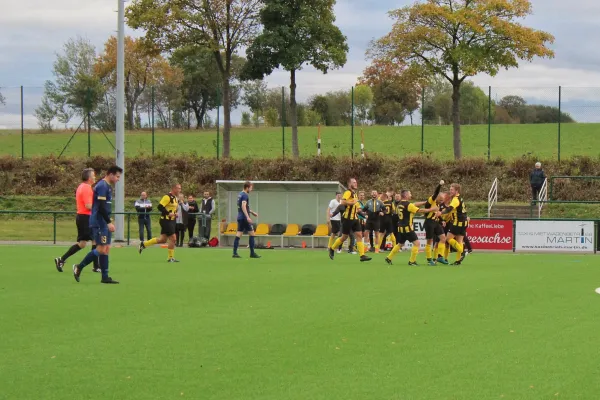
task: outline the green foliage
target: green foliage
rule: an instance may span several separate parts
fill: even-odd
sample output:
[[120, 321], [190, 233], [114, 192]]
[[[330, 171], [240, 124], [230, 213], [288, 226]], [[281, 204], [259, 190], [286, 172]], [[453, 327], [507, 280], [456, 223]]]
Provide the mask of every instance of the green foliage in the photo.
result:
[[81, 37], [70, 38], [64, 45], [62, 54], [58, 54], [53, 66], [54, 81], [46, 81], [44, 85], [44, 93], [41, 106], [36, 109], [35, 114], [38, 119], [38, 124], [46, 131], [52, 128], [52, 121], [56, 120], [65, 125], [69, 123], [74, 116], [84, 117], [98, 106], [104, 91], [100, 81], [95, 77], [94, 68], [96, 57], [96, 51], [90, 41]]
[[354, 87], [354, 103], [356, 115], [361, 124], [364, 124], [368, 118], [370, 109], [373, 103], [373, 92], [369, 86], [365, 85], [358, 85]]
[[255, 80], [242, 83], [243, 94], [242, 97], [242, 104], [246, 106], [254, 113], [256, 117], [262, 116], [266, 104], [268, 91], [266, 84], [263, 80]]
[[[505, 111], [501, 114], [504, 116], [498, 123], [520, 123], [524, 124], [539, 123], [558, 123], [560, 118], [560, 123], [572, 123], [576, 121], [567, 113], [559, 111], [558, 107], [543, 105], [530, 105], [520, 96], [509, 95], [502, 98], [498, 105], [498, 109], [502, 109]], [[508, 114], [508, 119], [503, 115]]]
[[321, 123], [322, 123], [321, 115], [317, 112], [311, 109], [306, 109], [305, 114], [306, 122], [306, 126], [315, 126]]
[[251, 114], [247, 112], [242, 112], [241, 125], [245, 127], [247, 127], [251, 126], [252, 121], [251, 120]]
[[279, 113], [276, 109], [272, 108], [268, 108], [266, 112], [265, 113], [265, 122], [268, 126], [273, 127], [277, 126], [282, 124], [281, 123]]
[[261, 79], [266, 75], [271, 74], [274, 69], [281, 67], [290, 73], [290, 121], [292, 128], [292, 152], [295, 157], [299, 156], [296, 94], [296, 82], [295, 73], [307, 64], [324, 73], [332, 69], [342, 67], [346, 62], [346, 55], [348, 48], [345, 37], [334, 23], [335, 17], [333, 12], [334, 0], [263, 0], [264, 6], [260, 12], [260, 20], [263, 26], [262, 32], [253, 42], [247, 50], [248, 61], [244, 69], [242, 76], [248, 79]]

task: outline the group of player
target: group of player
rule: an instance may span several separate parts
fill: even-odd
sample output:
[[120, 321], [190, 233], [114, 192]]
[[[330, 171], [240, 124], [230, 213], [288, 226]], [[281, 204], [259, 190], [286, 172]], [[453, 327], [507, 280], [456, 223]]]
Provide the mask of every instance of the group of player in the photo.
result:
[[[332, 212], [328, 211], [331, 233], [328, 246], [329, 257], [333, 260], [336, 252], [352, 233], [355, 238], [357, 251], [362, 262], [373, 260], [366, 253], [365, 237], [370, 238], [370, 252], [379, 253], [387, 237], [391, 236], [393, 248], [385, 260], [389, 265], [407, 241], [412, 244], [409, 265], [416, 266], [420, 243], [414, 228], [414, 215], [425, 214], [424, 228], [427, 242], [425, 248], [428, 265], [449, 264], [448, 258], [452, 247], [458, 256], [452, 265], [461, 265], [467, 253], [465, 247], [466, 233], [469, 221], [466, 205], [461, 195], [461, 186], [456, 183], [451, 184], [448, 192], [440, 191], [446, 182], [440, 181], [433, 194], [426, 201], [412, 202], [412, 194], [410, 190], [402, 190], [398, 193], [394, 193], [393, 189], [388, 189], [386, 193], [371, 192], [371, 199], [365, 201], [365, 192], [359, 192], [356, 179], [352, 178], [348, 183], [348, 188], [341, 197], [339, 207]], [[339, 221], [332, 220], [338, 213], [342, 216]]]
[[[77, 210], [76, 222], [77, 232], [77, 243], [71, 246], [63, 256], [55, 258], [54, 262], [57, 270], [62, 273], [67, 259], [86, 247], [87, 242], [92, 242], [92, 249], [79, 263], [73, 265], [73, 275], [76, 281], [80, 282], [81, 273], [86, 266], [93, 263], [93, 272], [101, 272], [101, 283], [110, 284], [118, 284], [119, 282], [109, 277], [108, 257], [112, 239], [112, 232], [116, 231], [111, 217], [112, 209], [112, 185], [116, 184], [120, 179], [123, 169], [117, 166], [112, 166], [107, 170], [103, 179], [96, 183], [96, 175], [94, 169], [88, 167], [82, 171], [82, 180], [76, 191], [75, 197]], [[159, 237], [140, 243], [138, 250], [140, 254], [148, 247], [157, 244], [168, 243], [168, 255], [167, 262], [180, 262], [174, 258], [176, 239], [176, 224], [177, 210], [182, 202], [180, 197], [181, 189], [181, 184], [174, 184], [170, 192], [163, 196], [158, 205], [158, 209], [161, 213], [160, 219], [161, 233]]]

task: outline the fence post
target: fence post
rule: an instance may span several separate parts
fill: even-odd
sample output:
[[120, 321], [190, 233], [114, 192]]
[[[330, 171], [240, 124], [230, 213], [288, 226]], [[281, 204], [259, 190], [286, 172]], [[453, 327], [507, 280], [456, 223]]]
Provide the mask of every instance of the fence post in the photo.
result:
[[559, 86], [558, 113], [558, 160], [560, 163], [561, 157], [560, 158], [561, 149], [561, 105], [562, 101], [561, 100], [562, 92], [562, 88], [563, 87]]
[[151, 120], [152, 140], [152, 154], [154, 157], [155, 153], [155, 115], [154, 117], [155, 111], [155, 88], [156, 87], [152, 86], [151, 93], [151, 109], [152, 107], [151, 116]]
[[284, 160], [285, 156], [285, 90], [283, 86], [282, 85], [281, 92], [282, 93], [281, 100], [281, 114], [282, 134], [282, 157]]
[[491, 110], [492, 112], [491, 103], [491, 86], [489, 86], [488, 103], [488, 152], [487, 157], [488, 155], [488, 161], [490, 160], [491, 154], [491, 122], [492, 124], [491, 115]]
[[91, 112], [88, 111], [87, 120], [88, 120], [87, 124], [88, 138], [88, 158], [92, 157], [91, 156]]
[[130, 245], [130, 219], [131, 215], [129, 212], [127, 215], [127, 245]]
[[351, 91], [351, 157], [353, 161], [354, 155], [354, 86], [352, 86]]
[[56, 213], [53, 213], [53, 243], [56, 244], [56, 240], [57, 234], [56, 229], [57, 231], [57, 222]]
[[219, 151], [220, 131], [220, 113], [221, 99], [220, 94], [221, 96], [220, 90], [221, 89], [217, 88], [217, 122], [216, 120], [217, 128], [217, 137], [216, 144], [217, 156], [217, 160], [219, 160], [219, 155], [220, 151]]
[[424, 118], [423, 114], [424, 110], [425, 94], [425, 86], [422, 87], [421, 102], [421, 153], [424, 153]]
[[21, 101], [21, 130], [21, 158], [24, 159], [24, 87], [22, 86], [20, 87]]

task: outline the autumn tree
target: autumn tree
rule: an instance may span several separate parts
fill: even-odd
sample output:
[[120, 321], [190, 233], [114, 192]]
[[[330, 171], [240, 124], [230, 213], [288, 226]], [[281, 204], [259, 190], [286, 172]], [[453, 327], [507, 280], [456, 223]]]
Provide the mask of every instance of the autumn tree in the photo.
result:
[[370, 65], [364, 70], [363, 75], [359, 80], [359, 84], [369, 86], [373, 93], [373, 104], [372, 113], [376, 124], [391, 125], [402, 123], [407, 115], [410, 115], [412, 124], [412, 113], [418, 109], [421, 90], [424, 80], [412, 73], [404, 64], [391, 62], [383, 59], [373, 59]]
[[325, 74], [332, 69], [342, 67], [346, 62], [346, 56], [348, 49], [346, 38], [335, 24], [335, 16], [333, 10], [336, 0], [263, 0], [264, 6], [260, 13], [260, 20], [263, 26], [263, 30], [246, 51], [248, 61], [243, 76], [252, 79], [261, 79], [280, 67], [290, 72], [290, 122], [292, 129], [292, 155], [299, 158], [296, 88], [296, 72], [308, 64]]
[[[138, 39], [127, 36], [125, 39], [125, 70], [124, 75], [125, 85], [124, 85], [126, 109], [126, 119], [128, 129], [135, 129], [135, 113], [140, 97], [148, 87], [157, 83], [161, 74], [167, 73], [166, 69], [168, 65], [163, 57], [154, 50], [148, 48], [141, 39]], [[107, 88], [116, 88], [117, 84], [117, 37], [111, 36], [105, 44], [104, 52], [99, 56], [95, 66], [96, 75], [100, 78]]]
[[232, 93], [231, 81], [235, 71], [234, 55], [242, 48], [249, 45], [258, 32], [259, 23], [258, 16], [261, 4], [261, 0], [134, 0], [126, 11], [128, 25], [133, 28], [145, 30], [145, 40], [150, 46], [154, 46], [164, 51], [172, 51], [185, 46], [198, 46], [210, 49], [215, 59], [221, 77], [224, 124], [223, 135], [223, 157], [230, 157], [230, 141]]
[[532, 13], [532, 8], [529, 0], [505, 0], [501, 1], [479, 0], [426, 0], [390, 12], [390, 16], [395, 19], [391, 32], [373, 43], [368, 51], [371, 55], [394, 62], [402, 63], [424, 75], [441, 75], [452, 84], [452, 114], [454, 145], [454, 155], [457, 160], [462, 157], [460, 126], [460, 88], [465, 79], [480, 73], [486, 73], [494, 77], [501, 68], [519, 67], [519, 60], [531, 61], [535, 57], [553, 57], [554, 53], [546, 46], [554, 41], [553, 35], [524, 26], [520, 21]]

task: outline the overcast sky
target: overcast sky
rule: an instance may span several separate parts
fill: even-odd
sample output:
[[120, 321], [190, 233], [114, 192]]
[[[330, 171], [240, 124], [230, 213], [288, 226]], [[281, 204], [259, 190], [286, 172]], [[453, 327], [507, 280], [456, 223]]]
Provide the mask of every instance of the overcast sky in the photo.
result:
[[[0, 109], [0, 127], [14, 127], [19, 125], [18, 111], [20, 85], [25, 85], [27, 125], [36, 124], [30, 112], [38, 103], [44, 81], [52, 78], [51, 69], [56, 53], [67, 39], [80, 35], [88, 38], [100, 51], [108, 36], [116, 32], [116, 1], [98, 0], [23, 0], [13, 2], [0, 13], [0, 86], [8, 104]], [[600, 2], [596, 0], [532, 0], [534, 14], [525, 21], [530, 26], [548, 31], [557, 38], [553, 46], [557, 56], [551, 60], [535, 60], [531, 63], [523, 63], [520, 68], [501, 72], [494, 78], [484, 75], [473, 77], [474, 82], [483, 87], [494, 86], [494, 96], [501, 97], [508, 92], [549, 101], [557, 98], [558, 86], [571, 87], [587, 87], [600, 86], [600, 51], [596, 38], [600, 37]], [[366, 66], [365, 51], [370, 40], [381, 36], [388, 32], [392, 24], [386, 12], [413, 2], [384, 0], [368, 2], [355, 0], [339, 0], [336, 6], [337, 24], [348, 39], [350, 50], [346, 67], [325, 75], [307, 68], [297, 75], [299, 100], [305, 100], [314, 93], [351, 88]], [[564, 88], [563, 99], [573, 105], [587, 106], [576, 111], [583, 114], [580, 119], [600, 121], [600, 89], [572, 89]], [[287, 73], [278, 71], [267, 79], [269, 86], [289, 85]], [[138, 35], [141, 33], [127, 29], [127, 34]]]

